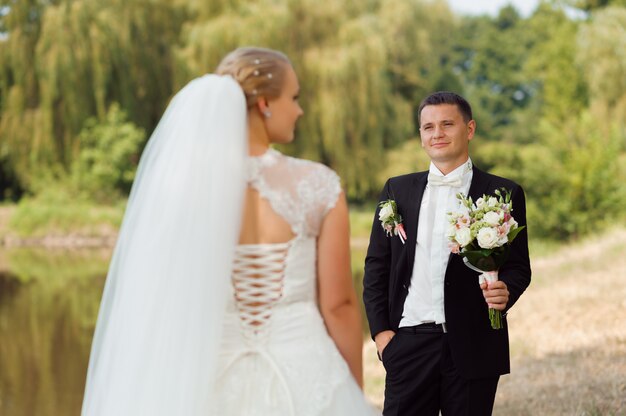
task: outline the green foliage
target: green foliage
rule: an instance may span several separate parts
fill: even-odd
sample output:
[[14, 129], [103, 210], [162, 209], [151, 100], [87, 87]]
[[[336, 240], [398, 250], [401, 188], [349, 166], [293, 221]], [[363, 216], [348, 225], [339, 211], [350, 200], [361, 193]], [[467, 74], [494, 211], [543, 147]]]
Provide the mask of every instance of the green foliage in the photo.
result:
[[498, 17], [493, 19], [486, 16], [467, 18], [462, 21], [459, 30], [455, 32], [454, 53], [452, 62], [464, 85], [465, 95], [469, 102], [473, 104], [474, 115], [482, 135], [486, 140], [501, 140], [508, 135], [515, 121], [515, 115], [531, 103], [532, 84], [524, 74], [522, 69], [527, 58], [532, 40], [532, 34], [526, 30], [525, 23], [512, 6], [502, 8]]
[[185, 9], [165, 1], [131, 0], [94, 1], [88, 0], [65, 0], [47, 1], [28, 0], [8, 3], [6, 16], [2, 19], [8, 31], [6, 40], [0, 42], [0, 140], [2, 151], [8, 155], [18, 180], [28, 191], [45, 171], [62, 169], [68, 171], [79, 150], [76, 140], [86, 120], [94, 116], [102, 120], [111, 104], [118, 101], [135, 124], [151, 130], [160, 117], [166, 102], [172, 94], [172, 46], [178, 36], [184, 17]]
[[380, 171], [377, 176], [377, 180], [380, 190], [388, 178], [418, 171], [427, 170], [430, 162], [428, 157], [421, 146], [421, 142], [419, 138], [410, 139], [398, 146], [388, 151], [385, 155], [385, 168]]
[[624, 170], [621, 166], [619, 148], [625, 137], [616, 129], [599, 130], [596, 125], [595, 121], [587, 111], [578, 119], [572, 119], [567, 123], [555, 125], [544, 122], [541, 127], [542, 137], [538, 143], [526, 146], [519, 151], [517, 157], [508, 164], [495, 169], [496, 173], [516, 179], [523, 184], [527, 194], [527, 199], [529, 232], [534, 236], [564, 240], [598, 231], [616, 220], [621, 221], [626, 218], [626, 194], [623, 184], [626, 179]]
[[128, 194], [134, 178], [138, 160], [140, 145], [145, 141], [145, 133], [131, 122], [127, 121], [127, 117], [117, 104], [113, 104], [109, 110], [104, 121], [100, 123], [94, 118], [88, 119], [79, 135], [80, 151], [72, 166], [71, 173], [73, 181], [79, 192], [87, 196], [92, 200], [102, 202], [112, 202]]
[[374, 214], [376, 210], [376, 204], [374, 202], [361, 205], [351, 204], [349, 212], [350, 226], [350, 231], [353, 242], [357, 241], [367, 241], [369, 238], [372, 226], [372, 222], [374, 218]]
[[[524, 68], [525, 78], [534, 80], [534, 89], [535, 97], [527, 114], [534, 119], [541, 117], [545, 118], [554, 123], [564, 122], [585, 109], [588, 105], [588, 92], [582, 65], [576, 64], [578, 23], [569, 19], [563, 10], [554, 8], [546, 3], [542, 3], [526, 24], [527, 30], [533, 34], [534, 39], [531, 50]], [[536, 135], [537, 128], [533, 129]]]
[[117, 201], [114, 205], [99, 205], [68, 192], [66, 187], [56, 184], [41, 192], [35, 197], [25, 197], [21, 199], [10, 218], [9, 233], [18, 237], [38, 238], [53, 235], [60, 235], [101, 236], [114, 234], [120, 225], [123, 215], [126, 200]]
[[616, 6], [626, 6], [626, 0], [569, 0], [566, 2], [572, 5], [572, 6], [589, 12], [597, 9], [601, 9], [607, 6], [613, 5]]
[[[88, 205], [95, 201], [112, 203], [128, 192], [137, 158], [151, 132], [172, 95], [193, 77], [212, 71], [226, 52], [239, 46], [253, 44], [280, 49], [290, 57], [300, 78], [302, 103], [305, 112], [292, 145], [280, 148], [290, 154], [327, 163], [341, 175], [350, 202], [366, 203], [376, 197], [387, 177], [427, 168], [428, 160], [417, 141], [417, 107], [424, 96], [435, 90], [453, 90], [467, 97], [473, 107], [479, 130], [472, 144], [472, 158], [479, 167], [513, 177], [528, 191], [528, 215], [542, 226], [529, 225], [530, 234], [563, 238], [582, 234], [600, 226], [600, 211], [615, 217], [624, 201], [611, 176], [623, 178], [626, 153], [626, 11], [624, 1], [544, 0], [530, 18], [522, 18], [513, 7], [503, 7], [498, 16], [462, 17], [453, 15], [444, 0], [338, 0], [321, 5], [318, 0], [51, 0], [0, 0], [0, 190], [6, 199], [30, 195], [23, 203], [33, 209], [37, 201], [47, 207], [52, 193], [67, 199], [56, 201], [70, 211], [67, 201]], [[563, 11], [564, 3], [589, 12], [581, 19], [571, 18]], [[21, 228], [34, 230], [44, 219], [38, 212], [30, 212], [35, 221]], [[61, 218], [62, 212], [48, 213], [53, 218]], [[597, 189], [605, 193], [606, 202], [598, 196]]]
[[[385, 33], [392, 25], [387, 24], [389, 5], [381, 4], [379, 13], [374, 2], [369, 6], [348, 1], [333, 2], [321, 8], [318, 2], [285, 0], [281, 2], [244, 2], [224, 13], [191, 23], [187, 26], [185, 39], [177, 51], [181, 73], [189, 75], [180, 79], [181, 84], [189, 78], [215, 68], [225, 53], [240, 45], [255, 43], [284, 50], [294, 63], [302, 85], [301, 102], [306, 114], [299, 124], [295, 144], [280, 149], [288, 153], [323, 162], [336, 169], [343, 179], [347, 195], [353, 200], [361, 200], [378, 192], [378, 184], [375, 172], [383, 168], [384, 159], [379, 156], [385, 150], [403, 141], [414, 128], [411, 122], [411, 103], [404, 97], [394, 91], [393, 80], [386, 78], [394, 63], [388, 59], [398, 41]], [[407, 7], [423, 9], [421, 2], [407, 2]], [[246, 27], [245, 31], [231, 31], [230, 27]], [[284, 33], [293, 34], [285, 39]], [[401, 10], [396, 17], [402, 16]]]
[[578, 38], [579, 50], [578, 61], [584, 68], [588, 87], [589, 86], [591, 102], [594, 110], [603, 113], [606, 120], [617, 121], [626, 126], [626, 54], [626, 7], [609, 7], [594, 14], [592, 20], [582, 26]]
[[[403, 1], [387, 0], [382, 2], [379, 14], [380, 25], [379, 30], [384, 39], [387, 50], [388, 68], [389, 77], [395, 92], [406, 99], [416, 109], [422, 99], [429, 93], [436, 89], [434, 85], [451, 82], [442, 78], [442, 69], [446, 67], [449, 56], [452, 39], [446, 32], [451, 31], [456, 34], [457, 22], [444, 2], [436, 2], [432, 4], [415, 0]], [[446, 31], [439, 30], [443, 27], [447, 27]], [[417, 119], [415, 114], [415, 124]], [[418, 128], [413, 131], [417, 132]]]

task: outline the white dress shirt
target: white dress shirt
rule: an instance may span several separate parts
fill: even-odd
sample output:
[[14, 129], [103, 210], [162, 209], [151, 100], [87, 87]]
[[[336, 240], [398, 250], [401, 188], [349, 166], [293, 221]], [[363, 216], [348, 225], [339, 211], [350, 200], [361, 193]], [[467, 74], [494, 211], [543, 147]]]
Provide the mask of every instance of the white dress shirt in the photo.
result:
[[[459, 202], [455, 195], [460, 192], [468, 194], [473, 174], [471, 158], [444, 177], [448, 178], [461, 177], [461, 187], [456, 187], [444, 185], [434, 186], [427, 184], [422, 198], [418, 222], [415, 258], [409, 289], [404, 305], [403, 315], [399, 326], [404, 327], [417, 325], [428, 322], [445, 323], [444, 300], [444, 279], [450, 253], [446, 231], [448, 227], [447, 213], [459, 210]], [[438, 168], [431, 162], [428, 175], [444, 176]]]

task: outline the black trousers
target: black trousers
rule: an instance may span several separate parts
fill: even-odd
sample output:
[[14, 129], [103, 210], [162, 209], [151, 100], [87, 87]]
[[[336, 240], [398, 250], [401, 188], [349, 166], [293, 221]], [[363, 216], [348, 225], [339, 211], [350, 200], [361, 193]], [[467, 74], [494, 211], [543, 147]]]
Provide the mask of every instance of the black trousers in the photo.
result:
[[499, 377], [480, 379], [465, 379], [459, 374], [451, 357], [447, 334], [434, 332], [426, 333], [412, 333], [399, 331], [383, 351], [382, 360], [387, 373], [385, 387], [384, 416], [437, 416], [441, 410], [442, 416], [489, 416], [492, 412]]

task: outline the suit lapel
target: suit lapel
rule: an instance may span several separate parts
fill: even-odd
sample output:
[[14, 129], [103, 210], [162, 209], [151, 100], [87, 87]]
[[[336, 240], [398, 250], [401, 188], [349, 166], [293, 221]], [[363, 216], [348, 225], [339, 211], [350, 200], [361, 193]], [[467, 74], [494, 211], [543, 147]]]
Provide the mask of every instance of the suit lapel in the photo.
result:
[[472, 180], [468, 194], [469, 198], [470, 196], [474, 202], [484, 194], [488, 193], [488, 189], [490, 182], [487, 176], [484, 172], [474, 166], [473, 169], [473, 175]]
[[407, 252], [408, 269], [409, 273], [412, 273], [415, 254], [418, 221], [421, 203], [427, 182], [427, 174], [425, 173], [415, 177], [411, 182], [411, 186], [408, 193], [408, 207], [405, 221], [407, 236], [406, 248]]

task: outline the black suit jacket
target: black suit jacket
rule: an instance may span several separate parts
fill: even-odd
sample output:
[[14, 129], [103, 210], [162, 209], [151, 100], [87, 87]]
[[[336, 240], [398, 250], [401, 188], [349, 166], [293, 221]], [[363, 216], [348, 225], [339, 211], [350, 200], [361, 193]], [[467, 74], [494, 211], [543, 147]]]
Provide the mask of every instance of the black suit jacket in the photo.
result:
[[[379, 200], [395, 199], [404, 224], [408, 239], [404, 245], [397, 236], [388, 237], [380, 224], [377, 208], [373, 223], [368, 251], [365, 262], [364, 288], [363, 297], [372, 337], [384, 330], [398, 330], [413, 270], [420, 204], [427, 182], [428, 172], [420, 172], [388, 179]], [[478, 274], [465, 266], [461, 256], [451, 254], [445, 275], [444, 288], [444, 307], [452, 357], [461, 375], [467, 378], [492, 377], [510, 372], [507, 322], [505, 317], [502, 330], [493, 330], [488, 317], [488, 309], [478, 283]], [[507, 311], [516, 301], [530, 283], [531, 271], [528, 250], [527, 230], [523, 229], [512, 243], [508, 260], [499, 271], [499, 279], [505, 282], [510, 293]], [[503, 187], [512, 191], [513, 216], [520, 226], [526, 225], [525, 199], [523, 189], [512, 181], [486, 173], [474, 167], [472, 181], [469, 192], [474, 201], [484, 194], [493, 195], [495, 190]]]

